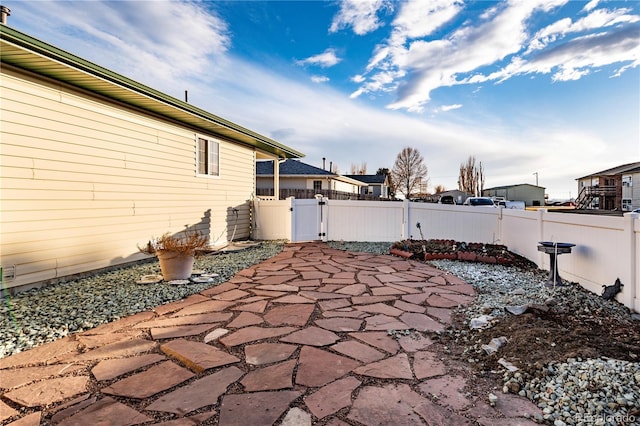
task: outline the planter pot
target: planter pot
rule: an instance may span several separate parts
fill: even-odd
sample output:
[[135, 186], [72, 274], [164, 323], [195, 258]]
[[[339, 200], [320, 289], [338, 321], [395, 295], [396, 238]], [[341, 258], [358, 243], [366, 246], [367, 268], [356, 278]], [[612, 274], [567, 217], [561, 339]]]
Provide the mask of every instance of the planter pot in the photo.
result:
[[483, 256], [479, 255], [477, 257], [477, 261], [479, 262], [493, 264], [497, 263], [496, 257], [492, 256], [482, 255]]
[[192, 273], [194, 261], [194, 256], [181, 254], [177, 252], [167, 251], [158, 252], [158, 257], [163, 277], [165, 281], [178, 280], [184, 280], [189, 279]]

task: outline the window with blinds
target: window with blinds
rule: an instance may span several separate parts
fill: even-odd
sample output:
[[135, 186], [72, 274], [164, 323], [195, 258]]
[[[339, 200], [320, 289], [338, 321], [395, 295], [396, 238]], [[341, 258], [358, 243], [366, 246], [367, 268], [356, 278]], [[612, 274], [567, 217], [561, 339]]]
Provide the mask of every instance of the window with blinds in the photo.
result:
[[219, 155], [219, 142], [215, 140], [199, 137], [197, 140], [197, 174], [201, 175], [218, 176], [220, 172]]

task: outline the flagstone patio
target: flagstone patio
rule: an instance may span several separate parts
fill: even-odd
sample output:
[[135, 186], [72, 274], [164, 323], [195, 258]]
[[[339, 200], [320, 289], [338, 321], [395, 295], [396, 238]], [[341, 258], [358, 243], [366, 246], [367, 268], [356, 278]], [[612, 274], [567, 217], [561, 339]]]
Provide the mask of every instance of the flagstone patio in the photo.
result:
[[0, 423], [23, 426], [44, 424], [121, 426], [143, 424], [182, 425], [332, 425], [536, 425], [528, 418], [541, 411], [525, 398], [497, 392], [496, 406], [490, 406], [486, 389], [468, 366], [444, 354], [437, 342], [437, 333], [452, 325], [452, 309], [474, 299], [474, 288], [456, 277], [422, 263], [386, 255], [344, 252], [321, 243], [289, 244], [279, 255], [238, 273], [232, 280], [195, 295], [20, 353], [0, 360]]

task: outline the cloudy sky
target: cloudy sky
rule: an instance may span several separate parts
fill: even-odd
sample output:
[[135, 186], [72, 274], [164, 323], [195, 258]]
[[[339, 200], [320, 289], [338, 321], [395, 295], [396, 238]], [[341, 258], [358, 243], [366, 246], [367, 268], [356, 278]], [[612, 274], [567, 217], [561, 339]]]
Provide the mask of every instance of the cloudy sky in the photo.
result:
[[420, 150], [429, 169], [430, 191], [437, 184], [456, 189], [459, 166], [470, 154], [483, 163], [487, 187], [523, 183], [540, 184], [554, 200], [577, 196], [576, 177], [640, 159], [640, 3], [636, 1], [571, 1], [563, 0], [475, 1], [452, 0], [392, 1], [383, 0], [196, 2], [190, 1], [3, 1], [11, 12], [9, 26], [181, 99], [187, 89], [190, 103], [284, 143], [306, 154], [304, 162], [321, 167], [323, 157], [337, 165], [341, 173], [350, 173], [351, 166], [366, 163], [369, 174], [381, 167], [391, 168], [399, 151], [406, 145]]

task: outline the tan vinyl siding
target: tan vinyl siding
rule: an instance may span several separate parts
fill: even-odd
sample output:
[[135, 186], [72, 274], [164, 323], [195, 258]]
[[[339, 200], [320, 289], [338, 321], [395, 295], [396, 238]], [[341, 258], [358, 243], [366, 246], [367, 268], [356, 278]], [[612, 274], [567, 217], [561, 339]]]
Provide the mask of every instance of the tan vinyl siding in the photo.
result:
[[[185, 225], [196, 226], [209, 234], [213, 243], [223, 243], [230, 239], [236, 226], [235, 239], [250, 237], [250, 200], [254, 193], [254, 149], [151, 116], [62, 85], [43, 80], [7, 67], [3, 69], [0, 83], [1, 107], [0, 183], [2, 266], [16, 266], [16, 279], [5, 283], [8, 288], [104, 267], [142, 258], [135, 246], [167, 231], [181, 231]], [[217, 139], [220, 144], [220, 176], [196, 176], [196, 136]], [[233, 209], [238, 209], [236, 224]]]

